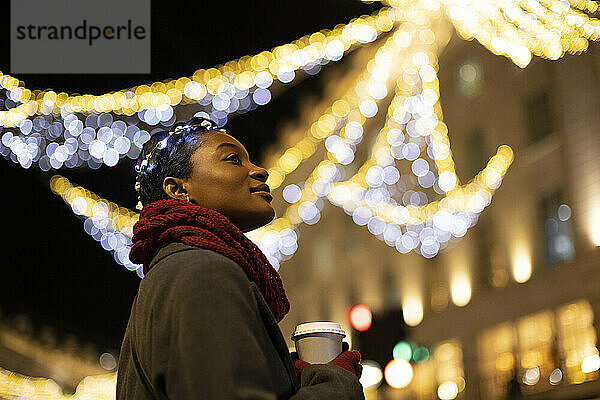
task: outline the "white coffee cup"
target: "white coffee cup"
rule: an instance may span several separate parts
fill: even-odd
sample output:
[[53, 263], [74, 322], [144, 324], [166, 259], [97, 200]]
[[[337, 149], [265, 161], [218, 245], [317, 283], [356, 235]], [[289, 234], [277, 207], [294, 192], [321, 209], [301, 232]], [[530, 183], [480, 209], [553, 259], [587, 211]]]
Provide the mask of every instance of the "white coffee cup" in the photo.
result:
[[296, 351], [300, 359], [312, 364], [325, 364], [336, 358], [342, 351], [342, 339], [347, 335], [338, 323], [332, 322], [310, 322], [298, 325], [295, 330], [291, 338], [295, 343]]

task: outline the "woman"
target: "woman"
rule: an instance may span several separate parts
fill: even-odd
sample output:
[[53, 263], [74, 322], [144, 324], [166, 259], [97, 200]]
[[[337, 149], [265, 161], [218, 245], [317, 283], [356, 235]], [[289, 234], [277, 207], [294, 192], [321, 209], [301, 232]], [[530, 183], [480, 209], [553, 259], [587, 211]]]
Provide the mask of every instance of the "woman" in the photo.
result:
[[301, 360], [292, 360], [278, 324], [290, 308], [280, 277], [263, 254], [243, 233], [267, 224], [274, 217], [266, 170], [251, 163], [247, 152], [241, 143], [220, 129], [210, 120], [194, 118], [169, 132], [156, 133], [145, 145], [137, 165], [136, 188], [142, 208], [139, 220], [134, 227], [133, 245], [130, 255], [132, 262], [143, 264], [145, 274], [134, 302], [121, 349], [117, 386], [117, 400], [150, 399], [362, 399], [360, 355], [357, 351], [345, 351], [328, 365], [311, 365]]

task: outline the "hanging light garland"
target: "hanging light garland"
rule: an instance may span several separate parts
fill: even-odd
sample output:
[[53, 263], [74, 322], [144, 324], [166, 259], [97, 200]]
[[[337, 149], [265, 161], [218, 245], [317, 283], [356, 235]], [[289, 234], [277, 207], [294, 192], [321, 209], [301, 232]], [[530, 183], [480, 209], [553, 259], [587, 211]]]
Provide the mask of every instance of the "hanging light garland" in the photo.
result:
[[9, 75], [0, 75], [0, 86], [8, 91], [8, 97], [21, 104], [7, 111], [0, 111], [0, 124], [6, 127], [14, 127], [31, 116], [52, 113], [56, 115], [64, 113], [97, 113], [111, 112], [121, 115], [131, 116], [143, 110], [160, 110], [179, 105], [192, 104], [208, 97], [219, 110], [231, 98], [241, 98], [240, 92], [248, 95], [248, 90], [255, 86], [260, 89], [267, 89], [275, 79], [287, 84], [295, 78], [295, 71], [302, 68], [309, 72], [330, 61], [339, 61], [353, 46], [372, 42], [381, 34], [389, 31], [401, 16], [397, 9], [385, 8], [369, 16], [362, 16], [345, 25], [339, 25], [332, 30], [325, 30], [305, 36], [295, 41], [252, 56], [247, 56], [229, 62], [217, 68], [199, 69], [191, 76], [146, 85], [142, 85], [98, 96], [89, 94], [81, 95], [70, 95], [66, 93], [57, 93], [51, 90], [35, 91], [26, 88], [22, 82]]
[[[141, 266], [131, 263], [128, 256], [131, 245], [132, 228], [138, 217], [135, 213], [99, 197], [93, 193], [81, 187], [72, 185], [67, 178], [56, 175], [50, 180], [50, 188], [56, 194], [61, 196], [71, 207], [74, 213], [85, 219], [84, 228], [94, 239], [100, 242], [104, 248], [112, 252], [117, 262], [128, 269], [136, 271], [143, 278]], [[283, 226], [278, 231], [278, 237], [291, 246], [296, 246], [297, 235], [294, 230], [281, 224], [281, 220], [275, 222], [273, 226]], [[282, 257], [276, 257], [271, 251], [267, 251], [269, 240], [273, 235], [267, 235], [266, 240], [258, 240], [259, 247], [266, 250], [266, 253], [273, 265], [277, 268]], [[359, 87], [369, 84], [373, 78], [372, 74], [366, 73], [361, 75], [352, 87], [352, 94]], [[322, 139], [332, 132], [326, 131], [317, 121], [313, 126], [311, 137]], [[376, 54], [382, 54], [388, 51], [385, 43]], [[361, 122], [365, 119], [362, 115], [358, 114], [354, 118], [359, 118]], [[301, 148], [303, 141], [291, 149]], [[352, 100], [358, 104], [361, 97]], [[290, 154], [289, 150], [281, 157], [283, 158]], [[394, 38], [386, 40], [388, 46]], [[340, 106], [333, 106], [329, 108], [337, 110]], [[387, 63], [387, 69], [391, 67], [391, 63]], [[362, 99], [370, 99], [369, 94]], [[335, 115], [329, 112], [324, 115]], [[334, 124], [330, 129], [336, 129]], [[276, 253], [281, 256], [286, 254]], [[249, 237], [254, 237], [251, 233]]]
[[[23, 96], [29, 92], [14, 78], [0, 74], [0, 87], [4, 87], [8, 104], [15, 106], [3, 113], [13, 113], [36, 102], [39, 115], [17, 121], [18, 131], [4, 133], [0, 142], [0, 154], [25, 168], [35, 165], [44, 170], [87, 166], [95, 170], [103, 165], [115, 166], [122, 157], [137, 158], [143, 145], [155, 131], [170, 127], [176, 122], [175, 106], [195, 103], [203, 110], [195, 114], [215, 120], [220, 126], [225, 125], [229, 114], [246, 112], [268, 103], [271, 98], [270, 86], [277, 80], [289, 84], [295, 77], [295, 70], [303, 68], [310, 74], [318, 73], [322, 64], [340, 59], [358, 44], [371, 42], [392, 28], [394, 22], [402, 19], [402, 15], [393, 9], [384, 9], [371, 16], [361, 17], [346, 25], [340, 25], [332, 31], [321, 31], [265, 53], [232, 61], [219, 68], [196, 71], [192, 79], [184, 77], [164, 83], [157, 82], [149, 86], [145, 85], [102, 96], [85, 95], [71, 98], [51, 91], [39, 92], [35, 100], [25, 103]], [[94, 106], [115, 98], [118, 93], [121, 97], [120, 104], [125, 104], [125, 98], [141, 100], [133, 114], [119, 109]], [[74, 107], [82, 98], [90, 107], [84, 110]], [[149, 128], [143, 129], [138, 126], [141, 122]]]
[[53, 193], [62, 197], [76, 215], [84, 220], [84, 231], [101, 244], [104, 249], [111, 252], [116, 262], [129, 270], [135, 271], [139, 276], [143, 277], [142, 265], [134, 264], [129, 260], [129, 252], [132, 244], [133, 226], [139, 218], [139, 214], [117, 205], [79, 186], [73, 185], [68, 179], [55, 174], [50, 181], [50, 188]]
[[[600, 36], [600, 19], [590, 16], [600, 10], [599, 1], [583, 0], [420, 0], [421, 4], [439, 3], [443, 5], [446, 14], [462, 38], [466, 40], [475, 39], [495, 54], [507, 57], [517, 65], [523, 68], [529, 64], [533, 55], [553, 60], [561, 58], [565, 53], [577, 54], [588, 49], [588, 40], [598, 40]], [[382, 3], [392, 6], [403, 8], [412, 5], [406, 0], [386, 0]]]

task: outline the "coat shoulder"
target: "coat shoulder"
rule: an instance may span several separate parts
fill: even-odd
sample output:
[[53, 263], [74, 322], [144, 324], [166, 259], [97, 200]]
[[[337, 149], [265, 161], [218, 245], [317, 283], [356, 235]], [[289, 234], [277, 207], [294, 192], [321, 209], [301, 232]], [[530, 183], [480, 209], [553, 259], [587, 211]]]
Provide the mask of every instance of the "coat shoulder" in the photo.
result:
[[142, 281], [142, 286], [153, 285], [175, 280], [180, 281], [187, 281], [196, 278], [204, 278], [218, 279], [220, 278], [232, 280], [241, 284], [249, 284], [249, 281], [241, 266], [229, 258], [213, 250], [201, 248], [180, 243], [173, 243], [164, 247], [157, 255], [151, 265], [151, 269]]

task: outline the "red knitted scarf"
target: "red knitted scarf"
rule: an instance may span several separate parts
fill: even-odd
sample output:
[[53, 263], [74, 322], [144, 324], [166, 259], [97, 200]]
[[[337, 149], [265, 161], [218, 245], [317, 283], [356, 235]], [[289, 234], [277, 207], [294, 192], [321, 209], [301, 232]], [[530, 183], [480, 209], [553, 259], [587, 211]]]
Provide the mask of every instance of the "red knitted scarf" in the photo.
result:
[[133, 246], [130, 253], [130, 260], [135, 263], [143, 264], [144, 273], [148, 272], [149, 264], [161, 246], [170, 242], [178, 242], [214, 251], [234, 261], [241, 266], [250, 281], [254, 282], [261, 292], [278, 322], [282, 320], [289, 310], [289, 303], [280, 277], [259, 248], [249, 239], [226, 217], [220, 213], [182, 200], [169, 199], [157, 201], [144, 206], [141, 212], [139, 221], [134, 225]]

